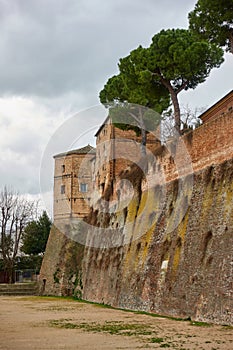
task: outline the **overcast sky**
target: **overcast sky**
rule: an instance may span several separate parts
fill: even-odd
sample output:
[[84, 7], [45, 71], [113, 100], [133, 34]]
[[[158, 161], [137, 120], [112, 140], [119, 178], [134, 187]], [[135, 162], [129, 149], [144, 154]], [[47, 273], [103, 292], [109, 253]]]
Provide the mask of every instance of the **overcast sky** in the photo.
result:
[[[65, 151], [72, 146], [83, 146], [88, 142], [94, 144], [93, 133], [103, 120], [104, 114], [102, 107], [91, 108], [99, 104], [98, 95], [109, 77], [118, 72], [117, 65], [119, 58], [127, 55], [139, 45], [148, 46], [153, 35], [162, 29], [173, 28], [188, 28], [187, 14], [194, 6], [197, 0], [183, 0], [179, 1], [169, 0], [50, 0], [0, 0], [0, 151], [1, 155], [0, 172], [1, 185], [9, 184], [21, 192], [36, 195], [40, 192], [40, 168], [45, 166], [48, 161], [50, 169], [53, 164], [52, 153]], [[232, 64], [233, 60], [232, 55], [226, 55], [225, 62], [220, 69], [214, 69], [206, 82], [193, 91], [181, 93], [180, 102], [195, 107], [210, 106], [232, 89], [233, 73]], [[67, 134], [60, 132], [64, 128]], [[52, 187], [52, 176], [49, 182]]]

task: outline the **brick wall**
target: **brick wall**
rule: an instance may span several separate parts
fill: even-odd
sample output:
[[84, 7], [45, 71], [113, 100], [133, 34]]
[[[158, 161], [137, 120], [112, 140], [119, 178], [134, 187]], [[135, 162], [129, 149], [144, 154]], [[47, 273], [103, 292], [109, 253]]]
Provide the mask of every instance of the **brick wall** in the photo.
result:
[[[145, 183], [145, 179], [139, 184], [134, 168], [130, 168], [126, 160], [116, 162], [117, 172], [128, 166], [127, 176], [123, 173], [120, 178], [126, 178], [141, 189], [134, 188], [133, 198], [125, 209], [122, 204], [124, 192], [120, 197], [119, 206], [111, 215], [98, 214], [98, 207], [87, 219], [88, 223], [97, 227], [111, 227], [119, 229], [119, 237], [114, 234], [103, 238], [107, 242], [112, 240], [113, 246], [109, 248], [95, 248], [90, 245], [84, 246], [83, 259], [79, 266], [82, 270], [82, 291], [84, 299], [109, 304], [114, 306], [138, 310], [144, 310], [173, 316], [190, 317], [195, 320], [233, 325], [232, 302], [232, 281], [233, 197], [232, 179], [233, 175], [233, 137], [232, 110], [223, 115], [213, 118], [191, 133], [186, 134], [177, 142], [171, 141], [164, 147], [152, 146], [153, 154], [148, 156], [148, 166], [145, 171], [146, 179], [152, 184], [150, 189]], [[70, 275], [75, 276], [77, 272], [72, 275], [70, 265], [62, 253], [67, 244], [63, 234], [54, 232], [50, 238], [41, 271], [42, 278], [47, 278], [46, 294], [65, 294], [70, 282]], [[135, 156], [134, 144], [132, 142], [132, 154], [129, 158], [131, 146], [126, 148], [122, 142], [119, 148], [128, 159]], [[98, 238], [92, 230], [85, 233], [89, 244]], [[130, 194], [131, 188], [126, 181], [124, 191]], [[187, 199], [188, 203], [183, 214], [180, 209]], [[192, 181], [191, 188], [184, 186], [189, 183], [190, 173], [192, 173]], [[118, 246], [114, 246], [117, 239], [122, 243]], [[66, 253], [70, 260], [70, 250]], [[71, 181], [67, 176], [64, 181]], [[74, 261], [77, 256], [73, 253]], [[66, 166], [69, 167], [70, 158]]]
[[[91, 164], [92, 154], [68, 154], [68, 155], [55, 158], [54, 183], [54, 220], [60, 219], [64, 217], [74, 216], [83, 217], [89, 213], [90, 203], [90, 199], [92, 191], [92, 181]], [[86, 193], [82, 187], [81, 189], [82, 184], [86, 186]]]
[[204, 123], [218, 116], [222, 116], [227, 113], [232, 111], [233, 107], [233, 91], [230, 92], [220, 100], [201, 115], [200, 117], [203, 121]]
[[208, 122], [205, 123], [195, 130], [183, 136], [181, 139], [173, 141], [169, 141], [166, 145], [159, 148], [155, 147], [152, 151], [155, 157], [151, 157], [151, 162], [154, 163], [154, 170], [152, 176], [155, 171], [160, 172], [166, 181], [171, 181], [177, 178], [200, 170], [208, 166], [221, 163], [233, 157], [233, 111], [230, 112], [212, 119]]

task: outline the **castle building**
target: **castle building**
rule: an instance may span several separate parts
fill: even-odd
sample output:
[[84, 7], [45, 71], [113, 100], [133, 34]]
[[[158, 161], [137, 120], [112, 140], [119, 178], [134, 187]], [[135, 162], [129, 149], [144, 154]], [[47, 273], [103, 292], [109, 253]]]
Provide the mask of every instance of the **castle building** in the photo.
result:
[[231, 90], [231, 91], [218, 101], [212, 106], [205, 111], [205, 112], [201, 114], [199, 118], [205, 123], [211, 120], [211, 119], [232, 111], [233, 109], [233, 90]]
[[[95, 184], [100, 190], [102, 194], [110, 182], [115, 182], [119, 174], [134, 163], [138, 163], [141, 157], [141, 137], [136, 134], [134, 130], [123, 130], [114, 125], [109, 115], [95, 134], [96, 140], [96, 147], [95, 170], [96, 179]], [[147, 153], [156, 146], [160, 146], [160, 142], [155, 134], [149, 132], [147, 135], [147, 142], [146, 149]]]
[[[54, 220], [61, 220], [65, 218], [75, 217], [82, 218], [88, 214], [91, 206], [101, 197], [107, 188], [115, 186], [119, 175], [134, 163], [138, 163], [141, 158], [141, 136], [137, 136], [134, 130], [123, 130], [114, 125], [109, 115], [95, 134], [96, 140], [96, 149], [89, 145], [82, 148], [55, 155], [54, 188]], [[233, 89], [200, 116], [204, 124], [217, 117], [232, 112], [233, 106]], [[160, 142], [154, 133], [147, 133], [147, 142], [146, 149], [147, 153], [154, 150], [160, 146]]]
[[58, 154], [54, 156], [55, 161], [54, 178], [54, 221], [64, 219], [62, 218], [77, 217], [82, 218], [88, 214], [89, 210], [90, 195], [92, 187], [92, 177], [90, 165], [92, 160], [95, 155], [95, 148], [89, 145], [79, 149], [69, 151], [65, 153]]
[[[81, 218], [85, 217], [89, 212], [90, 207], [103, 193], [109, 184], [113, 185], [119, 174], [133, 163], [138, 163], [141, 157], [140, 148], [141, 138], [132, 130], [122, 130], [116, 127], [112, 122], [110, 117], [107, 117], [96, 133], [96, 149], [89, 145], [82, 148], [55, 155], [54, 186], [54, 221], [59, 220], [76, 217]], [[153, 134], [148, 133], [147, 138], [147, 150], [155, 145], [159, 145], [160, 143]]]
[[[48, 295], [77, 295], [87, 300], [134, 310], [139, 310], [217, 324], [233, 325], [232, 303], [233, 185], [232, 181], [233, 167], [233, 93], [232, 91], [201, 115], [203, 122], [199, 127], [179, 137], [178, 141], [175, 145], [169, 140], [167, 145], [156, 148], [156, 142], [147, 146], [155, 149], [153, 156], [146, 157], [145, 177], [137, 179], [138, 173], [133, 166], [126, 174], [120, 174], [128, 163], [141, 157], [140, 152], [130, 154], [131, 150], [128, 145], [137, 143], [136, 133], [130, 141], [130, 131], [117, 130], [108, 118], [97, 132], [96, 150], [89, 145], [85, 147], [55, 156], [54, 203], [55, 221], [50, 234], [40, 273], [41, 293]], [[100, 191], [99, 201], [85, 221], [81, 219], [88, 213], [93, 194], [93, 187]], [[113, 197], [119, 186], [122, 186], [117, 205]], [[113, 195], [104, 189], [109, 181], [113, 184]], [[64, 222], [64, 226], [56, 225], [56, 218]], [[125, 195], [132, 194], [128, 202], [124, 201]], [[152, 186], [143, 186], [147, 180]], [[163, 182], [157, 181], [163, 174]], [[74, 216], [75, 220], [64, 220]], [[103, 189], [105, 196], [100, 197]], [[77, 246], [76, 242], [84, 246]]]

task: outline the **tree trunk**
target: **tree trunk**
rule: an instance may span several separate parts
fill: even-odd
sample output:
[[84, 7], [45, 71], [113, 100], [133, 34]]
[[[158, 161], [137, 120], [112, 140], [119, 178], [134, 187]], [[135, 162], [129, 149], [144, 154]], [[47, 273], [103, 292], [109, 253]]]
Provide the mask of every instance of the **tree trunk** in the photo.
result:
[[174, 91], [170, 81], [164, 78], [161, 73], [159, 75], [161, 83], [167, 88], [171, 96], [172, 103], [174, 108], [174, 112], [175, 128], [179, 134], [181, 133], [180, 129], [181, 125], [180, 116], [180, 109], [177, 94], [184, 89], [187, 84], [187, 82], [184, 82], [177, 91]]
[[141, 154], [142, 156], [146, 156], [146, 148], [147, 138], [147, 134], [145, 128], [144, 118], [144, 114], [141, 108], [139, 106], [139, 116], [141, 132]]
[[144, 156], [146, 155], [146, 150], [147, 136], [145, 128], [142, 127], [141, 130], [141, 155]]
[[11, 284], [15, 283], [15, 274], [14, 261], [8, 261], [5, 263], [6, 269], [6, 270], [9, 282], [7, 283]]
[[170, 92], [173, 105], [174, 109], [174, 116], [175, 124], [175, 128], [179, 134], [181, 133], [180, 129], [181, 125], [180, 116], [180, 109], [177, 95], [172, 88], [169, 92]]

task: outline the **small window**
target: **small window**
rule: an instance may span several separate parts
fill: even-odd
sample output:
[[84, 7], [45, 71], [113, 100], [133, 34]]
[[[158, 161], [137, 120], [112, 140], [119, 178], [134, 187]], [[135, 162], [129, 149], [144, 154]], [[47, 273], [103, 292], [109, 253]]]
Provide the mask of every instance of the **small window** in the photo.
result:
[[81, 183], [80, 186], [80, 192], [87, 192], [88, 188], [88, 185], [85, 183]]
[[61, 185], [61, 194], [65, 194], [65, 185]]
[[65, 165], [63, 163], [62, 167], [62, 171], [64, 174], [65, 170]]

